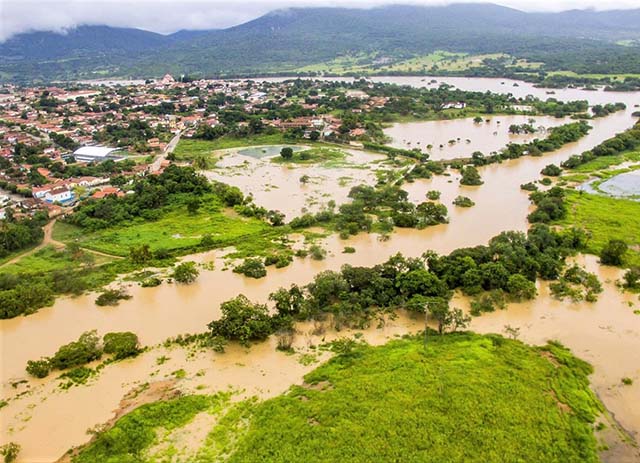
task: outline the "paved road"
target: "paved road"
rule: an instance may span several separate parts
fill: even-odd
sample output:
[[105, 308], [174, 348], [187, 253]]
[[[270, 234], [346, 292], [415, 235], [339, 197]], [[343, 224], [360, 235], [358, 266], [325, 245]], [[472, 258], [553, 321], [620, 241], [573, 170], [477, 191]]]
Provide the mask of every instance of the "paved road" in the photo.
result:
[[179, 130], [172, 139], [167, 145], [164, 150], [155, 160], [150, 167], [150, 172], [157, 172], [160, 170], [162, 162], [166, 159], [167, 155], [174, 151], [180, 139], [181, 133]]

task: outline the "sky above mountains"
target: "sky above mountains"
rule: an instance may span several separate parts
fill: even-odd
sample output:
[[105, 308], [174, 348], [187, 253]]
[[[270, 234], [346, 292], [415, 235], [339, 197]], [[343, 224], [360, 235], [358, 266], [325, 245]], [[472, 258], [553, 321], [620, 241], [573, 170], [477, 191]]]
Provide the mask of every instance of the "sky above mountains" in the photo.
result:
[[[337, 7], [360, 7], [364, 8], [389, 4], [444, 5], [457, 2], [442, 0], [405, 0], [401, 1], [375, 0], [171, 0], [0, 0], [0, 42], [18, 33], [36, 30], [61, 31], [79, 25], [105, 25], [119, 27], [132, 27], [166, 34], [185, 29], [203, 29], [224, 28], [243, 23], [276, 9], [292, 7], [330, 6]], [[494, 3], [526, 11], [558, 11], [570, 9], [606, 9], [639, 8], [639, 0], [535, 0], [501, 0]], [[464, 3], [487, 3], [487, 0], [465, 0]]]

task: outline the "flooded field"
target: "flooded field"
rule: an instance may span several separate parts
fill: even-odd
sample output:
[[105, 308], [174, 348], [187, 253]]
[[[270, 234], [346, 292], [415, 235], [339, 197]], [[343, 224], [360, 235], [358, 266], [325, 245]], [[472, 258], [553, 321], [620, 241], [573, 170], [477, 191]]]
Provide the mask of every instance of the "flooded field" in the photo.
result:
[[[571, 119], [565, 118], [543, 117], [535, 117], [520, 115], [512, 116], [495, 116], [486, 118], [480, 123], [474, 123], [473, 118], [436, 121], [429, 121], [407, 122], [393, 124], [390, 128], [385, 129], [385, 135], [391, 138], [390, 145], [397, 148], [410, 149], [419, 149], [430, 154], [430, 160], [446, 160], [464, 157], [470, 157], [473, 152], [480, 151], [487, 155], [498, 151], [510, 143], [525, 143], [537, 138], [544, 138], [548, 129], [567, 123]], [[532, 124], [538, 131], [533, 134], [509, 134], [509, 125]]]
[[[210, 392], [231, 387], [247, 395], [271, 396], [283, 392], [316, 365], [301, 363], [300, 355], [316, 342], [310, 326], [302, 326], [295, 342], [300, 354], [289, 356], [275, 351], [275, 339], [246, 350], [231, 346], [225, 355], [206, 352], [190, 355], [185, 349], [157, 347], [136, 358], [108, 366], [87, 385], [60, 390], [56, 376], [17, 384], [26, 377], [25, 362], [52, 354], [61, 345], [76, 339], [83, 332], [97, 328], [100, 335], [110, 331], [132, 331], [138, 334], [143, 345], [154, 346], [177, 334], [204, 331], [207, 323], [219, 316], [219, 304], [241, 293], [253, 300], [266, 302], [269, 293], [282, 286], [307, 283], [321, 270], [336, 269], [347, 262], [353, 265], [375, 265], [397, 252], [416, 257], [429, 248], [443, 254], [460, 247], [483, 244], [503, 230], [527, 230], [526, 216], [530, 208], [527, 193], [520, 190], [520, 185], [539, 178], [539, 170], [590, 148], [634, 124], [633, 104], [640, 104], [640, 94], [557, 90], [555, 97], [562, 99], [587, 99], [592, 103], [624, 101], [629, 109], [590, 122], [594, 129], [581, 140], [540, 158], [528, 157], [479, 168], [485, 185], [477, 187], [460, 187], [457, 173], [403, 185], [414, 202], [424, 201], [427, 190], [441, 190], [443, 203], [449, 208], [450, 223], [421, 230], [400, 229], [387, 241], [380, 241], [375, 234], [362, 234], [345, 241], [331, 235], [322, 242], [329, 256], [323, 261], [297, 259], [285, 269], [270, 269], [266, 279], [250, 280], [224, 269], [223, 251], [207, 253], [197, 260], [215, 262], [214, 270], [203, 271], [197, 283], [187, 286], [166, 284], [153, 288], [130, 287], [132, 298], [116, 307], [100, 308], [94, 304], [95, 295], [59, 299], [54, 306], [25, 317], [0, 321], [2, 397], [10, 402], [0, 410], [2, 441], [15, 441], [22, 445], [21, 461], [55, 461], [70, 447], [87, 441], [86, 429], [109, 420], [123, 397], [130, 389], [145, 383], [176, 377], [171, 373], [184, 368], [186, 376], [177, 383], [181, 390]], [[624, 295], [614, 286], [620, 271], [599, 266], [592, 257], [583, 262], [605, 282], [605, 291], [596, 304], [563, 302], [552, 299], [545, 284], [540, 285], [540, 298], [474, 319], [472, 329], [482, 332], [502, 332], [506, 324], [520, 328], [520, 339], [534, 344], [557, 338], [594, 366], [593, 386], [616, 419], [639, 440], [640, 427], [640, 362], [640, 318], [633, 313], [639, 306], [638, 296]], [[320, 165], [286, 166], [231, 151], [223, 156], [207, 177], [241, 187], [245, 193], [252, 193], [256, 204], [285, 212], [290, 219], [305, 209], [315, 210], [330, 200], [343, 203], [350, 188], [359, 182], [374, 183], [384, 157], [350, 150], [344, 165], [325, 167]], [[545, 91], [520, 82], [517, 88], [502, 80], [449, 78], [441, 80], [463, 88], [538, 95]], [[381, 343], [392, 336], [421, 329], [421, 322], [404, 316], [378, 329], [374, 326], [364, 334], [370, 343]], [[477, 204], [472, 209], [457, 208], [450, 203], [459, 193], [469, 197]], [[416, 86], [428, 84], [421, 78], [377, 78]], [[621, 377], [634, 378], [633, 386], [620, 387]], [[458, 295], [453, 304], [465, 308], [469, 301]], [[344, 246], [355, 247], [355, 254], [342, 254]], [[477, 148], [487, 154], [493, 149], [487, 144]], [[304, 185], [299, 178], [307, 174], [311, 181]], [[160, 364], [158, 358], [165, 356], [169, 359]]]
[[[352, 150], [344, 150], [347, 158], [342, 162], [334, 163], [329, 167], [322, 164], [313, 165], [277, 164], [271, 161], [271, 157], [278, 155], [281, 147], [261, 147], [251, 148], [251, 153], [261, 153], [263, 149], [273, 153], [269, 156], [257, 156], [247, 155], [248, 149], [234, 150], [227, 150], [221, 154], [221, 158], [216, 164], [216, 169], [203, 172], [211, 180], [216, 180], [238, 187], [246, 194], [252, 194], [257, 204], [268, 209], [279, 210], [290, 219], [308, 211], [316, 212], [325, 207], [330, 200], [334, 200], [338, 205], [347, 201], [347, 195], [352, 187], [361, 183], [376, 184], [376, 170], [390, 167], [385, 162], [387, 156]], [[309, 177], [305, 183], [300, 180], [303, 176]]]
[[609, 195], [616, 197], [634, 197], [632, 198], [640, 197], [640, 171], [634, 171], [632, 172], [624, 173], [607, 180], [599, 185], [599, 190]]

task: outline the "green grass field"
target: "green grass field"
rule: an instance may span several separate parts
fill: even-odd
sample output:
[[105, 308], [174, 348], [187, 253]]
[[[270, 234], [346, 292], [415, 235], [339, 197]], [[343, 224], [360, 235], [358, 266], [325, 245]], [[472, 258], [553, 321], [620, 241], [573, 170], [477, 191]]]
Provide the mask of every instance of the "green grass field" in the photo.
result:
[[215, 150], [220, 150], [247, 146], [266, 145], [271, 145], [288, 144], [284, 138], [282, 133], [274, 133], [276, 134], [260, 135], [242, 138], [224, 137], [214, 140], [189, 139], [185, 138], [181, 139], [176, 147], [174, 153], [178, 161], [190, 161], [197, 157], [202, 155], [211, 156]]
[[86, 248], [118, 256], [127, 256], [131, 247], [148, 244], [152, 251], [162, 249], [186, 253], [194, 251], [204, 235], [211, 234], [215, 248], [234, 246], [241, 252], [251, 252], [262, 249], [262, 252], [275, 246], [271, 240], [280, 236], [280, 231], [257, 219], [241, 217], [231, 210], [223, 208], [218, 198], [212, 194], [202, 198], [202, 206], [196, 214], [189, 214], [184, 206], [178, 205], [165, 208], [159, 220], [153, 221], [140, 220], [93, 232], [86, 232], [74, 226], [57, 222], [54, 231], [54, 239], [64, 242], [76, 242]]
[[[359, 346], [331, 360], [306, 376], [305, 385], [292, 387], [287, 393], [261, 403], [249, 400], [222, 410], [209, 434], [191, 456], [183, 454], [181, 460], [202, 463], [214, 461], [243, 462], [449, 462], [497, 462], [594, 463], [598, 461], [593, 422], [602, 409], [588, 385], [589, 364], [575, 358], [563, 347], [553, 344], [538, 349], [498, 336], [482, 336], [469, 333], [431, 337], [426, 349], [420, 339], [397, 340], [380, 347]], [[79, 463], [98, 460], [107, 462], [134, 461], [173, 461], [169, 452], [165, 455], [150, 454], [149, 450], [161, 440], [167, 429], [187, 425], [190, 417], [217, 404], [216, 399], [187, 397], [144, 406], [119, 420], [114, 428], [102, 434], [73, 460]]]
[[640, 202], [629, 200], [612, 198], [600, 195], [595, 195], [568, 190], [566, 199], [568, 210], [567, 218], [558, 223], [563, 226], [577, 226], [583, 228], [589, 232], [591, 236], [588, 242], [588, 252], [598, 255], [609, 239], [620, 239], [626, 242], [630, 248], [625, 259], [625, 266], [640, 265]]
[[291, 164], [305, 165], [320, 164], [324, 167], [340, 166], [346, 164], [345, 160], [347, 156], [345, 152], [341, 150], [333, 148], [317, 147], [306, 150], [295, 152], [292, 158], [287, 160], [279, 156], [271, 158], [271, 162], [284, 165]]

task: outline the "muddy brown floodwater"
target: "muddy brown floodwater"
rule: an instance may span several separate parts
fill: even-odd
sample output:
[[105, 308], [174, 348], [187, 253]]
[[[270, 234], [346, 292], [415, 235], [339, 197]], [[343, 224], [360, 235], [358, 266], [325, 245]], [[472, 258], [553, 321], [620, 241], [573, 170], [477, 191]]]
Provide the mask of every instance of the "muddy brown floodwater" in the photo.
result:
[[[573, 121], [568, 118], [563, 118], [517, 115], [485, 117], [483, 123], [473, 123], [472, 118], [435, 121], [424, 121], [396, 123], [383, 131], [391, 140], [390, 145], [398, 148], [409, 149], [419, 149], [430, 154], [430, 160], [446, 160], [470, 156], [474, 151], [480, 151], [487, 155], [498, 151], [509, 143], [525, 143], [537, 138], [544, 138], [548, 129]], [[509, 134], [509, 126], [513, 124], [524, 124], [530, 122], [538, 131], [532, 134]]]
[[[387, 241], [380, 241], [376, 235], [361, 234], [346, 241], [332, 235], [323, 241], [330, 255], [323, 261], [297, 259], [287, 268], [270, 270], [266, 279], [252, 280], [224, 270], [223, 252], [212, 252], [194, 257], [200, 261], [215, 261], [215, 270], [203, 271], [197, 283], [187, 286], [164, 284], [155, 288], [130, 287], [131, 299], [109, 309], [95, 306], [95, 295], [59, 299], [53, 306], [28, 316], [0, 321], [0, 345], [2, 396], [9, 403], [0, 410], [2, 442], [13, 441], [23, 446], [19, 462], [53, 462], [69, 448], [87, 441], [86, 429], [108, 421], [127, 392], [143, 383], [170, 379], [176, 370], [185, 369], [186, 377], [178, 382], [180, 390], [209, 392], [229, 388], [242, 391], [239, 396], [257, 395], [265, 398], [283, 392], [318, 364], [301, 364], [300, 355], [288, 356], [275, 351], [275, 339], [246, 350], [235, 346], [222, 355], [204, 351], [193, 356], [181, 348], [156, 347], [137, 358], [107, 366], [88, 384], [61, 391], [54, 373], [44, 380], [28, 379], [24, 370], [27, 361], [52, 354], [59, 346], [76, 339], [82, 332], [97, 328], [100, 334], [112, 331], [136, 331], [144, 345], [152, 346], [180, 333], [202, 332], [209, 321], [218, 317], [220, 303], [241, 293], [256, 301], [266, 301], [269, 293], [280, 287], [309, 282], [318, 271], [338, 268], [345, 263], [372, 266], [398, 252], [417, 257], [429, 248], [443, 254], [460, 247], [483, 244], [503, 230], [527, 230], [526, 216], [530, 208], [526, 192], [520, 191], [519, 185], [539, 178], [539, 172], [546, 164], [558, 162], [592, 147], [634, 124], [633, 106], [640, 103], [640, 94], [555, 90], [558, 99], [588, 99], [592, 104], [623, 101], [629, 109], [590, 122], [594, 129], [582, 140], [539, 158], [527, 157], [481, 168], [484, 185], [477, 187], [460, 187], [457, 173], [404, 185], [413, 201], [423, 201], [428, 190], [442, 190], [442, 200], [450, 209], [450, 223], [421, 230], [399, 230]], [[508, 309], [474, 319], [472, 328], [480, 332], [501, 332], [506, 324], [521, 328], [521, 340], [537, 344], [556, 338], [594, 365], [593, 386], [615, 418], [638, 440], [640, 426], [640, 317], [633, 312], [638, 308], [638, 298], [623, 294], [613, 284], [620, 271], [599, 266], [592, 257], [585, 260], [587, 267], [609, 281], [596, 304], [561, 302], [551, 299], [544, 284], [540, 286], [540, 297], [531, 303], [511, 305]], [[299, 183], [300, 170], [289, 173], [276, 166], [283, 173], [273, 174], [252, 190], [256, 204], [296, 213], [309, 202], [309, 189]], [[466, 89], [546, 96], [544, 91], [524, 83], [512, 88], [512, 81], [485, 79], [438, 79]], [[401, 317], [378, 330], [374, 326], [364, 334], [369, 342], [381, 343], [396, 335], [420, 329], [419, 321]], [[339, 184], [339, 176], [328, 169], [316, 173], [329, 179], [325, 185], [321, 178], [312, 197], [329, 201], [336, 189], [339, 203], [349, 186]], [[312, 335], [307, 325], [295, 343], [303, 352], [322, 339]], [[461, 193], [477, 202], [474, 208], [462, 209], [451, 205], [452, 199]], [[378, 78], [382, 80], [413, 85], [426, 85], [428, 78]], [[354, 179], [371, 180], [372, 170], [354, 169]], [[243, 186], [251, 181], [228, 169], [228, 179], [236, 178]], [[633, 386], [620, 386], [622, 376], [634, 379]], [[354, 246], [356, 254], [342, 254], [343, 246]], [[363, 164], [371, 157], [360, 153], [355, 159]], [[463, 307], [468, 302], [457, 296], [456, 303]], [[226, 182], [225, 173], [216, 172]], [[327, 353], [316, 358], [323, 361]]]

